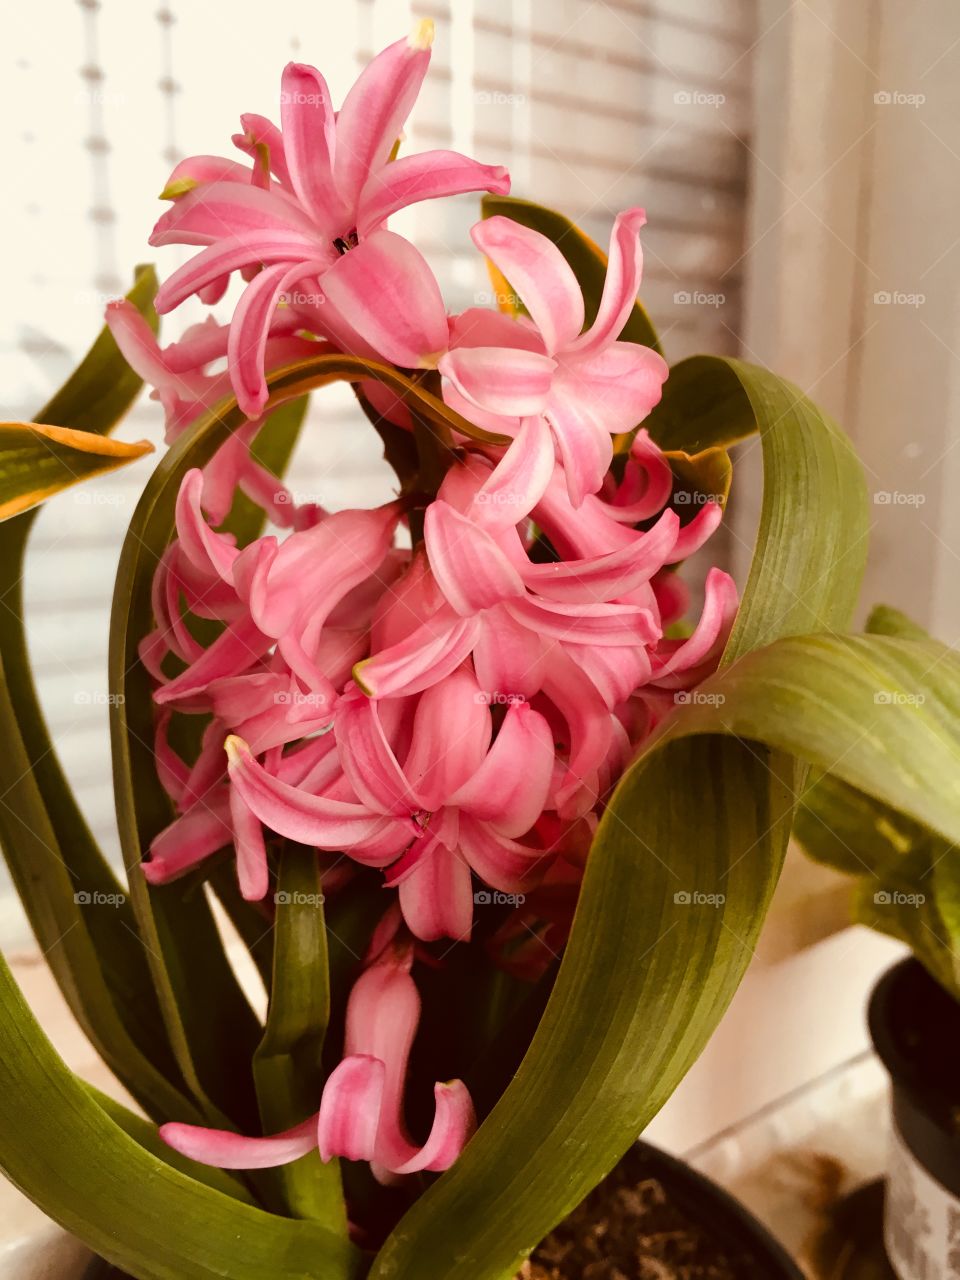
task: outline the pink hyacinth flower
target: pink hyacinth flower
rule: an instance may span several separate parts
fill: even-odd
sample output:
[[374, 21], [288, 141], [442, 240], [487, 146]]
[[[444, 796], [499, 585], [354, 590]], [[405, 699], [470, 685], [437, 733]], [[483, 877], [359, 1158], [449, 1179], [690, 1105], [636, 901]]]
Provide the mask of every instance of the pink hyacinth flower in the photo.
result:
[[549, 425], [574, 507], [579, 507], [586, 495], [598, 491], [612, 459], [611, 436], [634, 428], [658, 402], [669, 367], [655, 351], [637, 344], [617, 341], [639, 290], [642, 266], [638, 234], [646, 219], [642, 209], [632, 208], [618, 215], [612, 232], [606, 278], [597, 317], [584, 333], [584, 301], [577, 279], [557, 246], [544, 236], [500, 215], [480, 222], [472, 230], [473, 239], [515, 289], [530, 316], [539, 344], [523, 342], [458, 345], [441, 357], [438, 367], [447, 381], [445, 399], [468, 416], [474, 411], [515, 420], [541, 414]]
[[[178, 165], [167, 188], [176, 201], [154, 228], [151, 244], [199, 244], [203, 250], [165, 282], [157, 296], [157, 310], [167, 312], [193, 293], [210, 298], [222, 293], [228, 275], [241, 270], [250, 282], [235, 312], [230, 333], [230, 373], [243, 412], [255, 417], [265, 404], [264, 347], [277, 304], [284, 299], [296, 310], [302, 297], [306, 327], [324, 333], [326, 278], [364, 240], [377, 241], [386, 256], [404, 255], [401, 239], [382, 230], [388, 218], [403, 208], [427, 199], [478, 190], [506, 193], [510, 181], [504, 168], [484, 165], [451, 151], [433, 151], [392, 160], [391, 155], [428, 69], [434, 24], [426, 19], [417, 24], [411, 36], [388, 47], [367, 65], [336, 114], [323, 76], [313, 67], [291, 63], [282, 75], [281, 130], [258, 117], [246, 117], [247, 131], [238, 141], [241, 149], [255, 154], [253, 171], [232, 162], [197, 156]], [[389, 317], [393, 310], [381, 296], [382, 314]]]
[[[316, 795], [277, 779], [242, 748], [233, 748], [230, 771], [234, 791], [256, 816], [277, 833], [323, 849], [341, 849], [356, 857], [356, 842], [370, 838], [369, 822], [378, 813], [384, 833], [402, 832], [407, 823], [406, 853], [390, 870], [390, 883], [399, 885], [399, 901], [409, 928], [420, 940], [469, 937], [473, 912], [472, 871], [485, 883], [508, 894], [528, 889], [550, 858], [544, 849], [519, 842], [537, 823], [547, 802], [555, 761], [553, 735], [545, 717], [520, 698], [510, 703], [495, 740], [490, 706], [467, 664], [422, 693], [409, 726], [397, 718], [398, 703], [380, 706], [356, 691], [339, 700], [334, 732], [346, 782], [362, 808]], [[407, 744], [400, 763], [386, 726], [392, 723]], [[356, 814], [358, 841], [353, 841], [341, 818], [348, 807]]]
[[425, 1143], [418, 1148], [411, 1140], [404, 1119], [404, 1095], [409, 1057], [420, 1016], [420, 997], [409, 971], [411, 955], [392, 948], [361, 975], [353, 987], [347, 1006], [345, 1056], [325, 1084], [318, 1113], [284, 1133], [260, 1138], [178, 1123], [162, 1125], [159, 1136], [172, 1148], [197, 1162], [221, 1168], [250, 1169], [273, 1167], [289, 1163], [317, 1148], [324, 1162], [336, 1156], [369, 1161], [376, 1177], [386, 1183], [411, 1172], [445, 1170], [455, 1161], [474, 1130], [475, 1116], [469, 1093], [461, 1081], [435, 1084], [435, 1119]]

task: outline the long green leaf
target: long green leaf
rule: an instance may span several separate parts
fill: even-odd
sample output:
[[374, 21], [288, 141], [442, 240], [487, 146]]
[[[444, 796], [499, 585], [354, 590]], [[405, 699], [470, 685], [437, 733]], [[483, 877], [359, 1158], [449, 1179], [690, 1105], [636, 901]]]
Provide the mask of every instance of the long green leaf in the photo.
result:
[[[498, 1280], [512, 1275], [527, 1252], [602, 1178], [663, 1103], [707, 1042], [746, 968], [786, 850], [797, 770], [791, 757], [761, 745], [718, 736], [678, 737], [660, 742], [626, 773], [603, 817], [588, 863], [573, 928], [546, 1012], [517, 1075], [459, 1160], [406, 1215], [375, 1261], [371, 1280]], [[799, 391], [765, 371], [742, 363], [704, 358], [691, 406], [690, 379], [667, 383], [665, 415], [674, 424], [667, 447], [692, 452], [729, 442], [729, 431], [703, 435], [694, 408], [725, 396], [730, 417], [760, 430], [764, 457], [764, 500], [753, 566], [727, 661], [780, 636], [841, 627], [849, 618], [865, 554], [866, 506], [862, 474], [846, 439]], [[692, 906], [694, 894], [705, 895], [704, 906]]]
[[[27, 541], [36, 513], [34, 509], [0, 525], [0, 649], [5, 679], [0, 704], [0, 724], [7, 749], [0, 756], [0, 826], [5, 858], [39, 944], [75, 1016], [112, 1070], [148, 1112], [160, 1116], [189, 1106], [179, 1091], [180, 1078], [159, 1015], [142, 946], [124, 891], [99, 850], [63, 774], [40, 707], [26, 646], [22, 582]], [[142, 385], [121, 355], [109, 331], [105, 327], [74, 374], [38, 415], [47, 423], [78, 428], [97, 437], [110, 430], [129, 407]], [[157, 321], [152, 302], [158, 284], [152, 268], [142, 268], [128, 297], [155, 329]]]
[[[602, 250], [568, 218], [558, 212], [530, 201], [514, 197], [487, 194], [481, 199], [483, 217], [505, 216], [547, 237], [558, 247], [575, 274], [583, 292], [585, 307], [585, 327], [589, 327], [596, 317], [606, 275], [607, 259]], [[621, 340], [638, 343], [662, 353], [655, 329], [640, 301], [635, 304], [620, 336]]]
[[138, 459], [153, 449], [147, 441], [132, 443], [116, 441], [80, 430], [40, 423], [0, 422], [0, 521], [34, 508], [58, 493], [85, 480], [100, 476]]
[[[270, 1133], [289, 1129], [316, 1110], [323, 1087], [323, 1044], [330, 1013], [330, 997], [322, 883], [314, 850], [287, 845], [282, 852], [275, 896], [274, 956], [270, 1003], [264, 1035], [254, 1060], [254, 1072], [264, 1131]], [[323, 1164], [315, 1151], [279, 1171], [287, 1209], [296, 1216], [314, 1218], [345, 1237], [347, 1220], [337, 1161]]]
[[4, 961], [0, 960], [0, 1163], [7, 1177], [65, 1228], [136, 1280], [259, 1280], [357, 1280], [360, 1257], [350, 1244], [317, 1224], [275, 1217], [186, 1175], [152, 1153], [108, 1116], [96, 1099], [65, 1067], [34, 1020]]

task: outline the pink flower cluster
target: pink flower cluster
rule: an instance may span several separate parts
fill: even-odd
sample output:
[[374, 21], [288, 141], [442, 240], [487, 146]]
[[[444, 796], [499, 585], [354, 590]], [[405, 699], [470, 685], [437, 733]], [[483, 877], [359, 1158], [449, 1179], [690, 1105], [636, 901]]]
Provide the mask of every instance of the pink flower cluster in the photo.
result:
[[[614, 474], [612, 436], [635, 430], [658, 400], [668, 368], [653, 350], [618, 339], [640, 287], [642, 210], [629, 209], [615, 219], [602, 300], [589, 328], [578, 280], [555, 244], [503, 216], [480, 222], [471, 235], [523, 302], [522, 317], [476, 308], [448, 317], [437, 281], [418, 249], [384, 225], [391, 214], [416, 201], [469, 190], [507, 191], [506, 172], [446, 151], [396, 158], [396, 145], [429, 61], [429, 23], [378, 55], [335, 113], [323, 78], [313, 68], [292, 64], [284, 73], [280, 127], [250, 115], [234, 140], [250, 163], [197, 156], [178, 164], [165, 193], [174, 200], [151, 241], [202, 246], [161, 288], [157, 307], [167, 312], [191, 295], [216, 304], [236, 271], [247, 283], [228, 325], [209, 320], [163, 350], [131, 306], [113, 305], [108, 320], [130, 363], [154, 386], [173, 438], [232, 388], [249, 420], [203, 471], [186, 475], [176, 511], [177, 534], [153, 582], [156, 628], [142, 646], [142, 658], [158, 681], [157, 762], [179, 816], [153, 843], [143, 867], [151, 884], [168, 882], [232, 845], [244, 898], [261, 901], [271, 892], [270, 847], [278, 837], [314, 848], [329, 889], [366, 866], [383, 870], [384, 918], [347, 1010], [345, 1057], [327, 1081], [318, 1115], [286, 1134], [254, 1140], [175, 1124], [163, 1127], [166, 1140], [201, 1161], [244, 1169], [291, 1160], [318, 1144], [322, 1155], [369, 1160], [380, 1178], [449, 1166], [470, 1134], [473, 1108], [463, 1084], [437, 1085], [435, 1126], [421, 1149], [412, 1144], [403, 1122], [403, 1085], [420, 1003], [410, 969], [415, 954], [439, 962], [429, 943], [470, 939], [476, 905], [501, 895], [516, 906], [497, 937], [507, 938], [517, 923], [561, 946], [588, 844], [606, 798], [633, 754], [674, 699], [714, 668], [737, 607], [731, 578], [711, 569], [699, 622], [684, 640], [665, 637], [687, 606], [674, 566], [704, 544], [721, 520], [719, 504], [707, 502], [685, 526], [668, 506], [673, 483], [669, 462], [642, 428]], [[409, 545], [411, 499], [332, 513], [295, 503], [249, 454], [267, 399], [266, 372], [317, 350], [317, 341], [432, 377], [451, 409], [509, 442], [499, 447], [456, 438], [444, 457], [445, 474], [422, 512], [422, 536]], [[277, 529], [241, 548], [219, 526], [238, 487], [259, 503]], [[188, 764], [167, 741], [174, 712], [208, 717], [199, 752]], [[372, 382], [363, 394], [394, 425], [410, 427], [406, 409]], [[212, 627], [215, 638], [203, 643], [184, 612]]]

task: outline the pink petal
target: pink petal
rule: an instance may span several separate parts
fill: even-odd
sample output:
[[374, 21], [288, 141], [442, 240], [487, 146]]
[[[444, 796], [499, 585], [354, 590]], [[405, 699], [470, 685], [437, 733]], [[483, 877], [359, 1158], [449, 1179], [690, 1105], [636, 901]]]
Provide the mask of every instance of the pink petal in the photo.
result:
[[502, 607], [518, 622], [546, 638], [580, 644], [618, 645], [655, 643], [660, 637], [660, 628], [650, 609], [642, 606], [614, 603], [576, 603], [529, 598], [505, 603]]
[[166, 188], [175, 187], [185, 183], [197, 185], [229, 181], [248, 186], [251, 179], [249, 169], [237, 161], [218, 156], [199, 155], [185, 158], [176, 165], [166, 182]]
[[412, 37], [398, 41], [380, 53], [365, 67], [344, 100], [337, 121], [337, 147], [334, 170], [336, 187], [347, 208], [354, 211], [358, 208], [361, 193], [369, 178], [385, 165], [419, 92], [430, 61], [429, 43], [420, 37], [430, 34], [421, 23]]
[[316, 275], [324, 269], [324, 263], [315, 260], [295, 263], [292, 267], [282, 262], [266, 268], [248, 285], [236, 307], [230, 328], [228, 355], [230, 375], [240, 408], [251, 420], [259, 417], [269, 397], [265, 376], [265, 356], [271, 323], [283, 294], [306, 276]]
[[208, 797], [194, 805], [161, 832], [151, 843], [148, 858], [141, 864], [145, 879], [152, 885], [165, 884], [185, 874], [205, 859], [230, 843], [229, 813], [224, 790], [223, 796]]
[[204, 691], [213, 680], [239, 674], [254, 664], [270, 646], [270, 638], [262, 634], [249, 617], [243, 617], [228, 626], [188, 669], [155, 692], [154, 699], [160, 706]]
[[448, 800], [449, 804], [460, 808], [474, 817], [491, 823], [497, 831], [509, 837], [519, 836], [530, 830], [541, 815], [545, 806], [555, 758], [553, 735], [545, 718], [524, 702], [515, 702], [510, 705], [492, 746], [473, 774]]
[[253, 814], [237, 787], [230, 785], [230, 812], [237, 863], [238, 880], [242, 897], [248, 901], [260, 901], [266, 896], [269, 885], [268, 863], [263, 831], [260, 820]]
[[159, 1135], [165, 1143], [181, 1154], [202, 1164], [227, 1169], [251, 1169], [270, 1168], [290, 1163], [308, 1153], [317, 1146], [317, 1130], [318, 1118], [314, 1116], [287, 1131], [270, 1137], [250, 1138], [231, 1132], [178, 1123], [165, 1124], [159, 1128]]
[[424, 525], [424, 540], [431, 568], [443, 594], [454, 609], [463, 616], [469, 616], [509, 598], [521, 597], [524, 593], [523, 583], [517, 571], [506, 558], [490, 534], [442, 500], [436, 499], [427, 509]]
[[510, 181], [506, 169], [501, 166], [488, 166], [452, 151], [434, 150], [400, 158], [371, 173], [361, 193], [357, 229], [361, 239], [370, 234], [397, 211], [424, 200], [475, 191], [487, 191], [505, 194], [509, 191]]
[[474, 497], [471, 514], [476, 522], [493, 531], [517, 524], [526, 517], [541, 499], [549, 483], [555, 463], [554, 447], [546, 421], [541, 415], [534, 415], [524, 419], [520, 431]]
[[335, 727], [343, 769], [361, 802], [376, 812], [398, 816], [409, 815], [413, 810], [421, 807], [388, 741], [381, 722], [377, 700], [366, 697], [357, 689], [341, 699], [336, 709]]
[[261, 233], [244, 237], [229, 237], [202, 250], [164, 282], [157, 294], [155, 306], [161, 315], [172, 310], [187, 298], [223, 275], [242, 268], [275, 262], [313, 261], [319, 255], [316, 241], [300, 233], [278, 231]]
[[553, 855], [547, 850], [522, 845], [494, 830], [493, 826], [462, 815], [460, 831], [460, 850], [480, 880], [504, 893], [522, 894], [531, 890], [553, 859]]
[[199, 571], [216, 575], [227, 582], [232, 582], [233, 564], [238, 554], [234, 537], [212, 531], [204, 518], [201, 507], [204, 478], [201, 470], [191, 469], [184, 477], [177, 496], [176, 511], [177, 532], [182, 552]]
[[324, 1087], [317, 1126], [320, 1155], [325, 1162], [336, 1156], [354, 1160], [370, 1160], [374, 1158], [376, 1138], [380, 1122], [386, 1071], [382, 1061], [369, 1055], [353, 1054], [342, 1060], [330, 1075]]
[[568, 771], [558, 791], [556, 799], [558, 806], [597, 772], [606, 757], [612, 739], [612, 718], [600, 695], [587, 676], [564, 652], [555, 653], [544, 682], [544, 691], [566, 720], [568, 731]]
[[423, 1170], [442, 1171], [450, 1167], [457, 1159], [476, 1127], [476, 1117], [469, 1091], [460, 1080], [438, 1083], [434, 1087], [435, 1107], [434, 1121], [426, 1142], [421, 1150], [402, 1163], [389, 1167], [389, 1172], [399, 1176]]
[[573, 341], [580, 333], [584, 320], [583, 297], [574, 272], [557, 246], [546, 237], [506, 217], [496, 216], [479, 222], [472, 228], [471, 235], [480, 250], [489, 257], [520, 297], [543, 338], [547, 353], [552, 355]]
[[492, 724], [487, 701], [467, 663], [422, 693], [417, 704], [410, 747], [404, 762], [404, 771], [425, 810], [436, 810], [479, 769], [490, 743]]
[[499, 695], [506, 698], [517, 696], [530, 698], [539, 691], [553, 648], [533, 630], [499, 610], [482, 621], [473, 655], [474, 665], [481, 688], [490, 696]]
[[290, 63], [283, 71], [281, 93], [281, 120], [284, 155], [289, 171], [290, 181], [300, 201], [315, 222], [321, 236], [331, 242], [336, 236], [346, 234], [350, 229], [350, 215], [338, 196], [332, 179], [336, 130], [334, 111], [326, 82], [318, 70], [305, 64]]
[[447, 352], [438, 362], [439, 371], [467, 401], [488, 412], [510, 416], [523, 416], [541, 413], [546, 401], [557, 364], [548, 356], [534, 351], [492, 347], [463, 347]]
[[705, 503], [694, 518], [680, 529], [676, 543], [667, 563], [677, 563], [687, 558], [704, 545], [722, 521], [722, 508], [719, 502], [711, 500]]
[[531, 563], [523, 572], [524, 581], [530, 589], [553, 600], [572, 602], [581, 601], [617, 600], [648, 581], [666, 564], [672, 562], [680, 528], [679, 519], [673, 511], [665, 511], [657, 522], [648, 532], [637, 535], [633, 543], [605, 555], [589, 559], [539, 563]]
[[[667, 687], [682, 687], [688, 683], [690, 672], [712, 664], [718, 659], [732, 628], [738, 605], [736, 585], [728, 574], [717, 568], [711, 568], [706, 578], [704, 606], [696, 629], [689, 638], [679, 643], [663, 642], [654, 657], [653, 680]], [[679, 673], [687, 673], [687, 680], [681, 680]]]
[[471, 932], [473, 909], [472, 883], [470, 867], [458, 852], [449, 850], [438, 842], [434, 842], [398, 887], [399, 899], [404, 918], [412, 933], [423, 941], [434, 941], [444, 937], [459, 941], [468, 940]]
[[357, 842], [392, 833], [396, 834], [398, 848], [402, 848], [414, 832], [362, 806], [309, 794], [272, 776], [258, 763], [240, 739], [227, 738], [230, 778], [241, 799], [266, 826], [279, 834], [302, 843], [332, 850], [348, 849]]
[[673, 474], [669, 464], [659, 447], [653, 442], [645, 428], [641, 428], [633, 439], [624, 472], [624, 477], [613, 498], [610, 515], [619, 521], [635, 524], [650, 517], [662, 509], [671, 496], [673, 485]]
[[144, 317], [128, 299], [120, 299], [108, 303], [105, 313], [106, 323], [125, 360], [144, 381], [157, 388], [169, 385], [171, 378], [170, 371], [159, 349], [157, 338]]
[[450, 607], [446, 606], [400, 641], [354, 667], [354, 679], [367, 696], [385, 698], [418, 692], [448, 675], [470, 654], [480, 626], [476, 618], [459, 618]]
[[585, 357], [568, 358], [563, 362], [554, 383], [554, 396], [570, 402], [583, 415], [588, 415], [608, 432], [619, 433], [630, 430], [646, 417], [661, 398], [662, 386], [670, 371], [663, 358], [651, 349], [634, 343], [614, 342], [600, 350], [593, 351]]
[[315, 235], [315, 229], [309, 218], [290, 200], [251, 185], [228, 181], [205, 184], [179, 199], [159, 219], [150, 237], [151, 246], [175, 244], [210, 245], [232, 238], [257, 237], [274, 233], [295, 233], [305, 236]]
[[505, 312], [484, 307], [474, 307], [449, 317], [449, 348], [472, 347], [501, 347], [521, 349], [544, 353], [543, 342], [539, 334], [529, 321]]
[[611, 435], [605, 424], [595, 416], [590, 406], [569, 397], [562, 399], [552, 396], [546, 411], [553, 432], [566, 481], [570, 501], [574, 508], [579, 508], [586, 497], [600, 489], [611, 462], [613, 452]]
[[233, 135], [232, 142], [258, 161], [261, 149], [266, 149], [268, 168], [282, 184], [290, 188], [292, 184], [285, 156], [283, 139], [280, 129], [269, 120], [262, 116], [254, 113], [241, 114], [241, 124], [245, 133], [241, 135]]
[[573, 345], [573, 349], [582, 354], [597, 351], [618, 339], [637, 297], [642, 274], [642, 252], [639, 241], [639, 232], [647, 219], [642, 208], [631, 208], [619, 214], [612, 229], [607, 270], [601, 300], [595, 322]]
[[446, 347], [448, 333], [445, 307], [439, 286], [425, 259], [410, 242], [390, 231], [378, 230], [339, 258], [323, 275], [322, 287], [327, 306], [332, 307], [343, 321], [363, 336], [381, 356], [403, 367], [419, 367]]

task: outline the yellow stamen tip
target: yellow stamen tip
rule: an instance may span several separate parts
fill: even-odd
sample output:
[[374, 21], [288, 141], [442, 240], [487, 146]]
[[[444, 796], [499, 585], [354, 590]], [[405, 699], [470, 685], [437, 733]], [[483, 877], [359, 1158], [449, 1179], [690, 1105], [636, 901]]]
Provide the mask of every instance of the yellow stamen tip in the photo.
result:
[[433, 19], [425, 18], [416, 22], [408, 39], [408, 43], [413, 50], [425, 51], [431, 48], [435, 35], [435, 25]]
[[189, 177], [185, 177], [170, 182], [160, 194], [159, 198], [163, 200], [177, 200], [188, 193], [199, 185], [197, 180]]
[[228, 763], [232, 765], [236, 764], [240, 761], [242, 754], [249, 751], [248, 745], [243, 739], [236, 735], [228, 735], [224, 742], [224, 746], [228, 759]]

